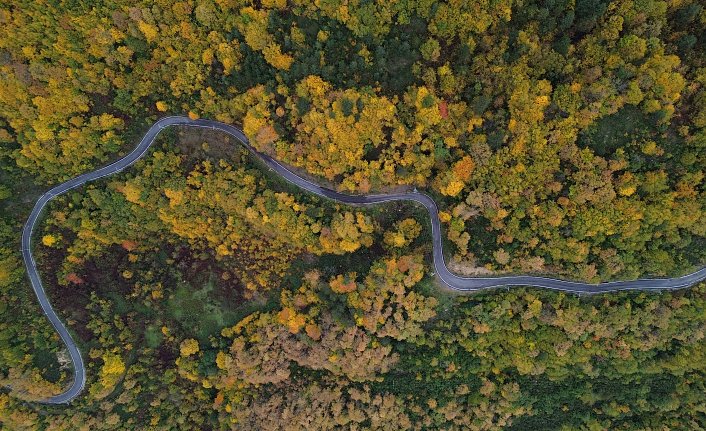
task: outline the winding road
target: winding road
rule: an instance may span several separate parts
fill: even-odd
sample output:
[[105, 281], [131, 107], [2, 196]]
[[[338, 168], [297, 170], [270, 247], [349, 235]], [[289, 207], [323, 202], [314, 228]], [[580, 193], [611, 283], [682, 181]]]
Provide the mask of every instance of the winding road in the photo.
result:
[[370, 195], [346, 195], [321, 186], [297, 175], [269, 156], [258, 152], [250, 146], [249, 141], [241, 130], [231, 125], [204, 119], [193, 120], [187, 117], [172, 116], [159, 119], [146, 133], [136, 148], [124, 157], [105, 167], [76, 177], [49, 190], [38, 199], [24, 227], [22, 235], [22, 249], [23, 257], [32, 286], [44, 313], [50, 321], [67, 347], [75, 370], [74, 380], [70, 387], [63, 393], [44, 400], [48, 404], [68, 403], [79, 395], [86, 383], [86, 372], [81, 353], [70, 334], [53, 309], [48, 299], [31, 252], [31, 243], [33, 231], [43, 209], [51, 199], [92, 181], [120, 172], [140, 159], [148, 150], [162, 129], [173, 126], [189, 126], [217, 130], [233, 136], [249, 150], [261, 158], [268, 166], [293, 185], [319, 196], [348, 204], [367, 205], [396, 201], [412, 201], [420, 203], [427, 209], [431, 222], [433, 246], [433, 260], [436, 274], [443, 284], [454, 290], [468, 292], [503, 286], [528, 286], [558, 290], [569, 292], [594, 294], [622, 290], [673, 290], [687, 287], [706, 279], [706, 267], [682, 277], [658, 279], [643, 279], [593, 284], [526, 275], [476, 278], [464, 278], [451, 273], [445, 263], [443, 256], [441, 229], [437, 205], [431, 197], [418, 192]]

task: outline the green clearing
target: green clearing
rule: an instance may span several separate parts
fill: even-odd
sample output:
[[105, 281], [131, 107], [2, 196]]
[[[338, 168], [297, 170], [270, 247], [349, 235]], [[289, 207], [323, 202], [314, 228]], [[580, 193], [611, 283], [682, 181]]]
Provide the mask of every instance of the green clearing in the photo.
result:
[[176, 320], [185, 332], [192, 331], [200, 341], [206, 341], [210, 335], [216, 334], [222, 327], [233, 324], [237, 321], [232, 311], [222, 305], [211, 294], [214, 289], [213, 275], [200, 288], [186, 283], [181, 283], [174, 289], [167, 302], [167, 314]]
[[[254, 312], [272, 308], [276, 305], [278, 295], [274, 292], [269, 292], [267, 301], [255, 300], [249, 301], [235, 298], [235, 292], [229, 292], [222, 287], [217, 286], [213, 273], [207, 275], [207, 279], [200, 284], [196, 281], [186, 282], [179, 282], [170, 294], [166, 304], [166, 314], [177, 323], [183, 333], [196, 338], [203, 343], [208, 342], [211, 336], [218, 336], [222, 328], [233, 325], [246, 316]], [[150, 342], [146, 335], [151, 335], [151, 342], [157, 342], [149, 326], [145, 331], [146, 341]]]
[[627, 147], [633, 142], [645, 139], [655, 139], [658, 129], [656, 118], [652, 115], [643, 113], [637, 106], [627, 105], [616, 113], [602, 118], [592, 124], [579, 135], [577, 142], [580, 147], [590, 148], [597, 154], [601, 156], [610, 156], [619, 148]]
[[155, 324], [151, 324], [146, 327], [144, 333], [145, 344], [149, 347], [154, 349], [160, 346], [163, 339], [163, 335], [159, 328]]

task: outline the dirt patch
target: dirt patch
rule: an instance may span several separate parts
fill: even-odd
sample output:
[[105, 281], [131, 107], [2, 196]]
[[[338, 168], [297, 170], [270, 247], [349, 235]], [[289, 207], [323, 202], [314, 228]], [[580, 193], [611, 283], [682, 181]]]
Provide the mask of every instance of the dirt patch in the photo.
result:
[[176, 149], [187, 157], [186, 163], [190, 165], [199, 161], [210, 159], [215, 160], [223, 159], [230, 161], [237, 160], [245, 149], [240, 142], [233, 137], [225, 133], [208, 129], [188, 127], [182, 127], [177, 129]]
[[455, 259], [451, 259], [447, 264], [448, 269], [452, 272], [458, 275], [471, 277], [475, 276], [479, 276], [498, 275], [498, 273], [494, 271], [488, 269], [482, 266], [477, 266], [475, 262], [465, 261], [460, 261]]

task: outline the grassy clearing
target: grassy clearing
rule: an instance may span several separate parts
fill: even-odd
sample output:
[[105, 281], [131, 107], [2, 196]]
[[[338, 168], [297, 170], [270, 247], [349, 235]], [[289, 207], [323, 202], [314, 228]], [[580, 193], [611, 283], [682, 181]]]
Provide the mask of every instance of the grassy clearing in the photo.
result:
[[616, 113], [602, 118], [594, 123], [580, 134], [577, 142], [579, 146], [591, 148], [596, 154], [604, 157], [612, 155], [619, 148], [624, 148], [634, 141], [651, 137], [657, 133], [656, 121], [648, 115], [643, 113], [639, 108], [631, 105], [626, 105]]
[[[269, 292], [267, 300], [244, 301], [246, 300], [235, 301], [223, 287], [218, 285], [214, 273], [208, 273], [205, 281], [200, 284], [196, 281], [182, 282], [175, 287], [166, 302], [166, 313], [177, 325], [184, 334], [197, 338], [201, 343], [207, 343], [210, 337], [219, 335], [222, 328], [234, 325], [244, 317], [254, 312], [274, 308], [277, 302], [278, 295], [274, 292]], [[147, 342], [156, 343], [155, 331], [147, 326], [145, 334]], [[151, 338], [147, 339], [148, 334]]]

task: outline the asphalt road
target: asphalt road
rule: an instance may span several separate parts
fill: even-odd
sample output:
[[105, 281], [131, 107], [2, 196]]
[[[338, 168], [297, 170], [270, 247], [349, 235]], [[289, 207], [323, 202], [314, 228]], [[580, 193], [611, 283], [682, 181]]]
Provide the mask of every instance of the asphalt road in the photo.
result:
[[643, 279], [595, 284], [526, 275], [492, 277], [464, 278], [451, 273], [444, 262], [440, 221], [435, 201], [426, 194], [415, 192], [397, 194], [355, 195], [342, 194], [314, 183], [297, 175], [267, 155], [255, 151], [242, 131], [231, 125], [204, 119], [192, 120], [187, 117], [174, 116], [160, 119], [146, 133], [136, 148], [124, 157], [109, 165], [89, 173], [81, 175], [53, 188], [40, 197], [24, 227], [22, 238], [22, 253], [31, 283], [43, 311], [67, 346], [75, 371], [75, 377], [71, 386], [63, 393], [44, 400], [50, 404], [68, 403], [78, 396], [86, 384], [86, 373], [81, 354], [70, 334], [53, 309], [47, 297], [31, 252], [31, 242], [33, 230], [42, 210], [51, 199], [85, 183], [117, 173], [130, 166], [143, 156], [163, 129], [172, 126], [191, 126], [222, 131], [234, 137], [259, 157], [272, 169], [289, 182], [311, 193], [347, 204], [368, 205], [394, 201], [416, 201], [427, 209], [431, 221], [433, 244], [433, 258], [436, 276], [447, 286], [457, 291], [470, 292], [491, 288], [508, 286], [530, 286], [571, 292], [592, 294], [623, 290], [672, 290], [684, 288], [706, 279], [706, 267], [682, 277], [657, 279]]

